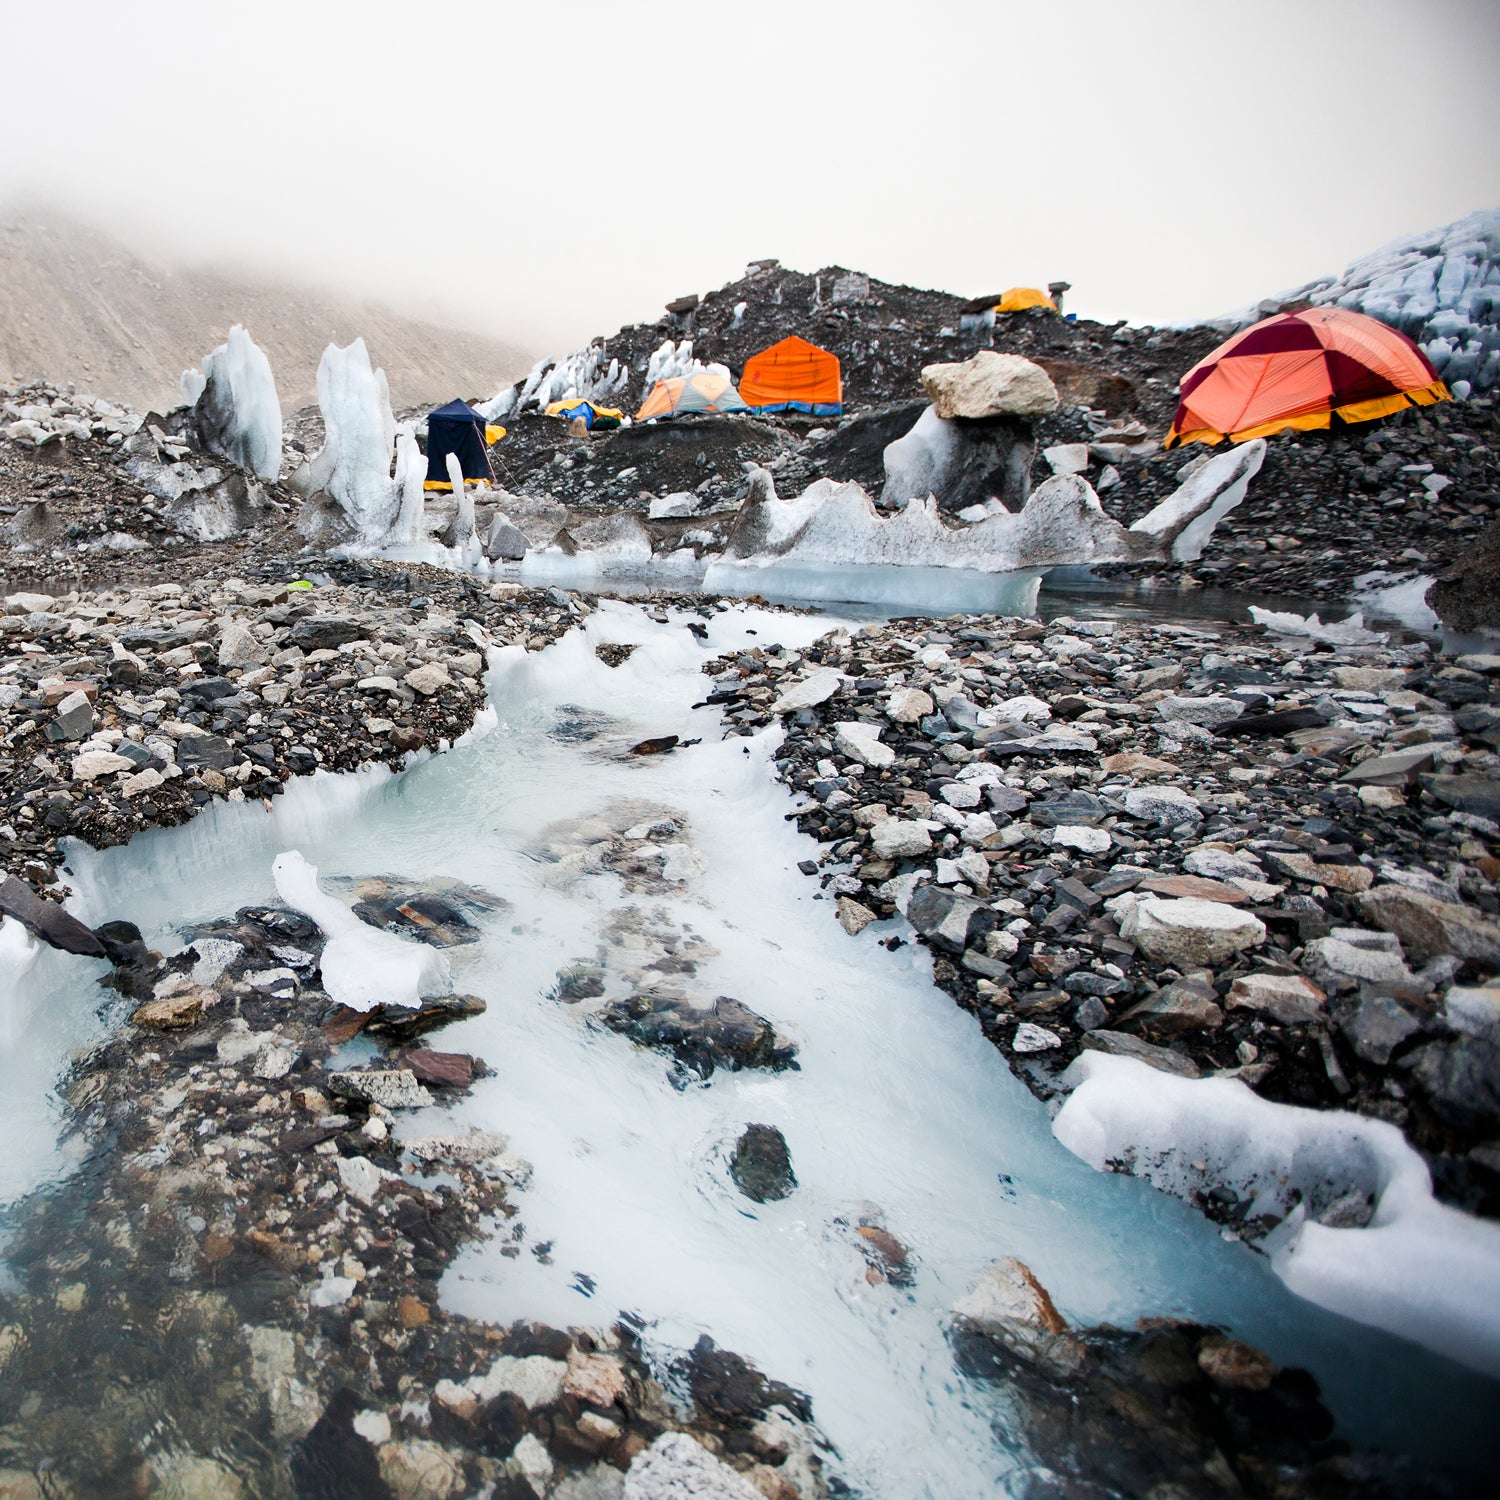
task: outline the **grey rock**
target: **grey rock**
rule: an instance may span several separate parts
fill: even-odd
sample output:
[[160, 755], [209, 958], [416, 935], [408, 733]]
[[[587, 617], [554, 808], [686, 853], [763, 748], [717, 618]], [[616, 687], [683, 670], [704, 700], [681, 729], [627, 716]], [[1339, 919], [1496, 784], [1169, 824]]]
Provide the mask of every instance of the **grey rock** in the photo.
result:
[[997, 925], [997, 914], [977, 900], [933, 885], [923, 885], [914, 892], [908, 905], [907, 916], [913, 927], [935, 948], [954, 955], [962, 954], [966, 948], [982, 944], [982, 939]]
[[329, 1090], [335, 1095], [378, 1105], [390, 1109], [422, 1107], [433, 1103], [433, 1097], [409, 1069], [384, 1069], [380, 1070], [333, 1072], [328, 1075]]
[[1128, 1034], [1115, 1031], [1094, 1030], [1084, 1033], [1081, 1046], [1089, 1050], [1097, 1050], [1112, 1055], [1133, 1058], [1159, 1070], [1184, 1078], [1199, 1078], [1202, 1072], [1191, 1059]]
[[1433, 1042], [1419, 1048], [1405, 1059], [1415, 1085], [1425, 1094], [1435, 1113], [1452, 1127], [1469, 1130], [1491, 1130], [1500, 1119], [1500, 1046], [1491, 1041], [1466, 1038], [1452, 1042]]
[[1154, 1040], [1169, 1040], [1190, 1031], [1217, 1027], [1222, 1024], [1224, 1016], [1209, 976], [1190, 974], [1163, 987], [1120, 1017], [1119, 1026], [1131, 1028]]
[[298, 621], [294, 624], [288, 637], [289, 643], [307, 651], [322, 649], [333, 649], [366, 635], [366, 627], [359, 621], [352, 618], [339, 616], [312, 616]]
[[1398, 1001], [1377, 991], [1367, 991], [1340, 1017], [1340, 1029], [1357, 1055], [1364, 1060], [1382, 1066], [1387, 1065], [1394, 1051], [1421, 1030], [1421, 1023]]
[[1360, 901], [1360, 909], [1365, 918], [1399, 937], [1405, 951], [1421, 963], [1446, 954], [1490, 964], [1500, 964], [1500, 926], [1465, 906], [1443, 900], [1394, 884], [1385, 884], [1366, 892]]

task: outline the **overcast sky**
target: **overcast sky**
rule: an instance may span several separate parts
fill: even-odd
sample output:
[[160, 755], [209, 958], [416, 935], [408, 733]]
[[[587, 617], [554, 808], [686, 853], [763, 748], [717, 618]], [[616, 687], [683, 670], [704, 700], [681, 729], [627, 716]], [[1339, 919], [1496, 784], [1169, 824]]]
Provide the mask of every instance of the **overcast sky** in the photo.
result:
[[1232, 6], [1199, 0], [781, 3], [399, 3], [387, 0], [44, 6], [0, 0], [0, 94], [4, 110], [0, 200], [37, 194], [176, 255], [292, 273], [556, 353], [659, 312], [665, 299], [732, 281], [750, 258], [771, 254], [802, 270], [837, 262], [888, 279], [975, 295], [1015, 285], [1071, 280], [1070, 307], [1085, 315], [1164, 323], [1227, 311], [1341, 266], [1392, 238], [1500, 204], [1500, 11], [1497, 0], [1264, 0]]

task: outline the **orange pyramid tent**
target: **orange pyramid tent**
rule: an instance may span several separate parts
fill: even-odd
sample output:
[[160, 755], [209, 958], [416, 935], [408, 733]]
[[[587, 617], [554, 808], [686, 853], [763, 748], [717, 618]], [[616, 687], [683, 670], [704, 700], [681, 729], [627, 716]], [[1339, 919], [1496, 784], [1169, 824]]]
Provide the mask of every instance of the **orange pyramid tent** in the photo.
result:
[[673, 377], [658, 381], [635, 417], [636, 421], [692, 414], [718, 414], [747, 411], [748, 407], [731, 380], [705, 369], [687, 377]]
[[1180, 382], [1180, 400], [1165, 446], [1197, 441], [1216, 443], [1227, 437], [1236, 442], [1288, 430], [1326, 429], [1335, 415], [1347, 423], [1372, 420], [1412, 405], [1423, 406], [1450, 399], [1449, 391], [1421, 350], [1407, 336], [1364, 314], [1337, 307], [1312, 307], [1267, 318], [1231, 338], [1191, 369]]
[[793, 334], [753, 356], [745, 365], [740, 382], [740, 395], [755, 412], [797, 411], [820, 415], [839, 415], [842, 411], [842, 387], [840, 362], [835, 355]]

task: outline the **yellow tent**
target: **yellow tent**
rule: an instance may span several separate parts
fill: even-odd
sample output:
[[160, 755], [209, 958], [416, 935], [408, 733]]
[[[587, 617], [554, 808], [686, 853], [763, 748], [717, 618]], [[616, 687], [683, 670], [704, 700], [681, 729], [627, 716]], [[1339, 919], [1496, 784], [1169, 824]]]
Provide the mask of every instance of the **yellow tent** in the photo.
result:
[[996, 313], [1009, 313], [1021, 311], [1036, 307], [1043, 307], [1056, 312], [1056, 306], [1047, 293], [1037, 288], [1014, 287], [1003, 293], [995, 308]]

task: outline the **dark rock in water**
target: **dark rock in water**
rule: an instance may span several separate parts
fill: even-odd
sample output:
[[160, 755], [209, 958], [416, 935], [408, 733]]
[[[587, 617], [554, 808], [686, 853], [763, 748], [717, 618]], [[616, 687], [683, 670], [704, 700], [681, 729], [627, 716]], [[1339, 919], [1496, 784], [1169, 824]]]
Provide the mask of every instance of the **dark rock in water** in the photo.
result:
[[629, 753], [636, 756], [647, 756], [660, 754], [671, 750], [679, 744], [679, 737], [675, 735], [669, 735], [641, 741], [632, 746]]
[[353, 1421], [363, 1406], [351, 1389], [344, 1387], [337, 1391], [314, 1426], [292, 1453], [291, 1469], [296, 1500], [394, 1500], [393, 1493], [382, 1477], [374, 1446], [354, 1430]]
[[289, 643], [306, 651], [337, 648], [366, 634], [366, 627], [355, 619], [338, 616], [315, 616], [296, 621], [288, 636]]
[[363, 1032], [390, 1041], [405, 1042], [460, 1020], [483, 1014], [487, 1007], [482, 999], [467, 994], [425, 998], [417, 1009], [392, 1006], [377, 1006], [364, 1015]]
[[150, 956], [138, 927], [133, 923], [121, 919], [101, 924], [93, 933], [103, 946], [111, 962], [117, 965], [136, 965], [146, 962]]
[[476, 1075], [476, 1061], [469, 1054], [434, 1051], [426, 1048], [409, 1046], [402, 1049], [396, 1059], [399, 1066], [410, 1071], [420, 1083], [441, 1088], [468, 1089]]
[[559, 971], [558, 976], [557, 995], [560, 1000], [571, 1002], [602, 996], [605, 988], [602, 969], [596, 964], [577, 963]]
[[504, 909], [510, 904], [502, 898], [451, 878], [434, 878], [418, 886], [384, 877], [327, 880], [330, 889], [352, 891], [357, 898], [352, 909], [362, 920], [404, 937], [413, 937], [437, 947], [451, 947], [478, 941], [481, 935], [475, 921], [486, 914]]
[[99, 958], [109, 957], [106, 945], [89, 928], [58, 905], [39, 896], [25, 882], [9, 875], [0, 885], [0, 912], [13, 917], [36, 936], [53, 947], [76, 955]]
[[710, 1337], [702, 1335], [685, 1361], [689, 1390], [700, 1412], [722, 1422], [738, 1425], [763, 1417], [772, 1407], [782, 1406], [803, 1421], [811, 1420], [811, 1401], [805, 1394], [780, 1382], [769, 1379], [740, 1355], [718, 1348]]
[[616, 726], [618, 722], [607, 714], [572, 704], [559, 705], [555, 713], [555, 723], [549, 732], [551, 737], [565, 744], [577, 744], [586, 743], [597, 738]]
[[797, 1185], [788, 1147], [782, 1132], [774, 1126], [763, 1124], [748, 1125], [737, 1143], [729, 1167], [732, 1178], [745, 1196], [758, 1203], [778, 1201], [790, 1195]]
[[913, 927], [933, 946], [945, 952], [959, 955], [967, 948], [980, 942], [996, 925], [997, 913], [979, 901], [933, 885], [925, 885], [918, 888], [909, 902], [907, 916]]
[[777, 1070], [794, 1065], [796, 1047], [780, 1039], [768, 1021], [732, 998], [719, 996], [710, 1007], [700, 1008], [687, 999], [641, 995], [611, 1002], [600, 1009], [597, 1018], [608, 1028], [627, 1036], [638, 1045], [671, 1052], [679, 1063], [706, 1079], [720, 1066], [733, 1070], [763, 1068]]

